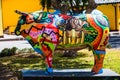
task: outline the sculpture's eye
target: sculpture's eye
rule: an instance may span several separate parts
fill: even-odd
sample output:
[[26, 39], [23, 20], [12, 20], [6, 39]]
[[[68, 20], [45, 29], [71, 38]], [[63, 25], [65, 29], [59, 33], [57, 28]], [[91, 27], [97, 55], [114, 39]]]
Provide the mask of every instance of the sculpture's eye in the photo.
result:
[[29, 18], [29, 20], [32, 20], [34, 18]]
[[26, 23], [30, 23], [34, 21], [34, 20], [33, 16], [29, 14], [26, 18]]

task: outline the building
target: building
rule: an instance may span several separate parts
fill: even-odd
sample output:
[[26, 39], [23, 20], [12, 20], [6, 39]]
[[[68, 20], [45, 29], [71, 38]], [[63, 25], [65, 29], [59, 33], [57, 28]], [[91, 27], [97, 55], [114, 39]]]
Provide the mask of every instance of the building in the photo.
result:
[[2, 21], [3, 30], [8, 29], [9, 29], [9, 33], [10, 35], [13, 31], [14, 33], [14, 30], [16, 26], [19, 16], [19, 15], [15, 13], [15, 10], [19, 10], [25, 12], [31, 12], [42, 9], [42, 7], [40, 5], [40, 0], [11, 0], [13, 1], [9, 0], [0, 0], [1, 1], [2, 9], [2, 17], [3, 23]]
[[[2, 6], [0, 5], [0, 37], [3, 37], [3, 28], [2, 15]], [[2, 3], [1, 0], [0, 0], [0, 4]]]
[[[40, 0], [11, 0], [13, 1], [9, 0], [0, 0], [0, 22], [1, 20], [0, 25], [0, 36], [3, 36], [3, 30], [9, 29], [7, 30], [9, 30], [9, 34], [12, 34], [10, 33], [14, 32], [15, 27], [18, 20], [19, 15], [14, 12], [15, 10], [19, 10], [25, 12], [32, 12], [37, 10], [41, 10], [43, 8], [40, 5]], [[102, 11], [105, 15], [107, 15], [110, 21], [110, 30], [112, 31], [116, 31], [120, 30], [120, 4], [117, 3], [120, 2], [119, 0], [115, 0], [118, 2], [116, 2], [113, 0], [94, 0], [98, 3], [96, 4], [99, 4], [98, 9]]]
[[107, 15], [110, 21], [110, 30], [113, 31], [119, 31], [120, 29], [120, 0], [95, 0], [95, 2], [99, 5], [97, 9], [101, 10], [105, 15]]

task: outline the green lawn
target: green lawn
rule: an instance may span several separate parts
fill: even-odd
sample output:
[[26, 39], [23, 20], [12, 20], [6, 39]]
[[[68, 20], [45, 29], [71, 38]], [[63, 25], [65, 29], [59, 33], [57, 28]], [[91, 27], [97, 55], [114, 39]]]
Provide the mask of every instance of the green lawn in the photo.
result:
[[[94, 61], [93, 63], [94, 58], [92, 53], [90, 50], [90, 52], [85, 49], [80, 51], [79, 52], [77, 57], [70, 58], [66, 57], [61, 57], [61, 53], [60, 55], [59, 53], [54, 56], [53, 59], [53, 68], [55, 69], [59, 69], [74, 68], [80, 69], [85, 68], [92, 68]], [[8, 65], [14, 69], [19, 69], [17, 70], [26, 69], [44, 69], [45, 67], [44, 60], [43, 60], [40, 58], [19, 58], [21, 57], [17, 58], [12, 56], [10, 57], [6, 57], [0, 58], [0, 63], [5, 64], [3, 65]], [[120, 50], [116, 49], [107, 49], [107, 53], [105, 57], [104, 64], [104, 68], [107, 68], [112, 70], [120, 74]]]

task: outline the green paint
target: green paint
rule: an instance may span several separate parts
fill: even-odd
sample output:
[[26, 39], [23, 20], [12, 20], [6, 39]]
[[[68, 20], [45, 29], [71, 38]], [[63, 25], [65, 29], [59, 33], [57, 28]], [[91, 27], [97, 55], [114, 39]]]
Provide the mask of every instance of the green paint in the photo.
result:
[[[52, 48], [52, 53], [54, 51], [55, 47], [55, 45], [51, 42], [52, 43], [48, 42], [44, 41], [44, 42], [41, 42], [46, 44], [50, 47], [51, 50]], [[41, 44], [40, 39], [42, 39], [43, 38], [41, 34], [39, 37], [38, 35], [38, 42], [40, 42]], [[40, 49], [42, 48], [41, 45], [39, 45]]]
[[19, 35], [20, 33], [20, 31], [18, 31], [15, 33]]
[[31, 37], [29, 36], [26, 37], [27, 40], [31, 40]]
[[42, 20], [46, 20], [44, 19], [48, 18], [48, 13], [46, 12], [44, 12], [42, 16]]
[[53, 43], [47, 42], [45, 41], [44, 43], [48, 45], [52, 51], [53, 53], [55, 49], [55, 45]]

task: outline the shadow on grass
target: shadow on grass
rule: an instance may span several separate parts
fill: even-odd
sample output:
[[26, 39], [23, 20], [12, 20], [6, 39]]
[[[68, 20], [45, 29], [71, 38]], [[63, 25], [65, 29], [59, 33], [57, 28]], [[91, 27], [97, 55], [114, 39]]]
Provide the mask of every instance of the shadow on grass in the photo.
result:
[[[85, 53], [85, 52], [79, 52], [76, 57], [62, 57], [62, 54], [57, 54], [53, 57], [53, 68], [57, 68], [57, 69], [64, 69], [65, 68], [65, 69], [68, 69], [68, 68], [78, 68], [78, 69], [81, 69], [81, 68], [91, 68], [93, 66], [93, 63], [91, 63], [91, 60], [88, 60], [88, 58], [87, 57], [90, 57], [90, 55], [93, 54], [91, 53], [91, 54], [88, 53]], [[95, 58], [93, 56], [91, 56], [92, 58]], [[92, 62], [94, 62], [92, 61]]]
[[[84, 53], [79, 53], [77, 57], [61, 57], [61, 55], [58, 56], [58, 55], [53, 56], [53, 68], [56, 69], [64, 69], [73, 68], [71, 69], [76, 68], [77, 70], [77, 68], [81, 69], [82, 68], [91, 68], [93, 65], [88, 62], [90, 61], [88, 61], [84, 58], [88, 56], [88, 54]], [[39, 58], [22, 58], [8, 57], [3, 57], [5, 58], [0, 58], [0, 62], [6, 65], [13, 66], [11, 67], [15, 68], [19, 70], [24, 69], [43, 69], [47, 66], [45, 66], [45, 61], [43, 59]], [[80, 59], [83, 58], [85, 59]]]
[[70, 58], [72, 59], [68, 58], [70, 59], [66, 58], [67, 59], [63, 58], [65, 59], [62, 58], [62, 59], [57, 58], [59, 59], [54, 59], [53, 62], [53, 68], [60, 69], [70, 69], [68, 68], [72, 69], [75, 68], [75, 69], [79, 68], [77, 69], [86, 68], [92, 68], [90, 67], [94, 66], [85, 60], [81, 60], [77, 58], [78, 59], [72, 58], [74, 59]]

